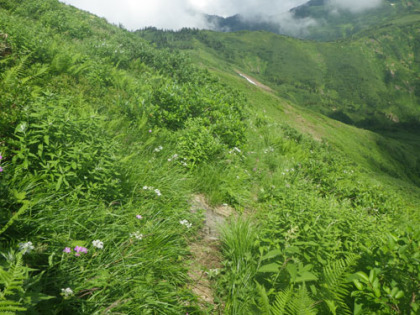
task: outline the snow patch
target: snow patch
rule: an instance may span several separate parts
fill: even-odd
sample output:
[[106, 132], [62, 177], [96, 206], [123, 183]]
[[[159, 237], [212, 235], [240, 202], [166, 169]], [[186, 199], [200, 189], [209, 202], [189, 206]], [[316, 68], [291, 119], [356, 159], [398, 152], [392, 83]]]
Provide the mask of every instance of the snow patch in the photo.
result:
[[244, 78], [250, 83], [257, 86], [257, 84], [253, 81], [244, 75], [240, 73], [239, 74], [240, 76]]

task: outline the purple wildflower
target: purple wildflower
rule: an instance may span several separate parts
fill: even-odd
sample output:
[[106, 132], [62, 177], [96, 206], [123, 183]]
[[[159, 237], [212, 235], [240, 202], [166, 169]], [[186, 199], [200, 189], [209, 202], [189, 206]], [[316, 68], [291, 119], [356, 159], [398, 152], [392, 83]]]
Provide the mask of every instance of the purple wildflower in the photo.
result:
[[136, 218], [140, 220], [144, 218], [140, 215], [136, 215]]
[[65, 253], [70, 253], [72, 251], [70, 247], [64, 247], [66, 248], [62, 251]]
[[153, 130], [149, 129], [149, 133], [152, 133], [152, 131]]
[[1, 166], [0, 168], [0, 172], [3, 172], [3, 168]]
[[3, 158], [1, 154], [0, 155], [0, 160]]
[[80, 253], [87, 253], [88, 249], [87, 251], [87, 248], [79, 246], [76, 246], [74, 249], [75, 253], [76, 252], [75, 256], [80, 256]]

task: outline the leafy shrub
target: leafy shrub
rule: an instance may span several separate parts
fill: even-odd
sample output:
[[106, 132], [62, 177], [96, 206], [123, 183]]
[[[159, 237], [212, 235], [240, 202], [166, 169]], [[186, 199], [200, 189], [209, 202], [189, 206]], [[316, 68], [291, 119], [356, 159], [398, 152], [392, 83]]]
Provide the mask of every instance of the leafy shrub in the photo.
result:
[[379, 312], [382, 314], [417, 314], [420, 308], [416, 296], [420, 288], [420, 232], [409, 228], [401, 235], [388, 234], [384, 239], [382, 243], [365, 251], [358, 265], [358, 272], [353, 275], [353, 281], [355, 285], [355, 289], [352, 294], [355, 298], [355, 313], [360, 314], [364, 312], [374, 313]]
[[214, 160], [220, 154], [223, 149], [223, 146], [213, 131], [211, 127], [206, 127], [200, 118], [191, 119], [186, 122], [185, 128], [179, 138], [178, 143], [181, 157], [186, 158], [192, 167], [201, 162]]

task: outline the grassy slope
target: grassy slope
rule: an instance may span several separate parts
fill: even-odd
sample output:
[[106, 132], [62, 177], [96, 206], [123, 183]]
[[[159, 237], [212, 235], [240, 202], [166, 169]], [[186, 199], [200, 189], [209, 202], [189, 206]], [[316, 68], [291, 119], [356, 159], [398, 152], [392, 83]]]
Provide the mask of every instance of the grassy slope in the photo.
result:
[[[0, 56], [0, 165], [0, 252], [5, 255], [0, 259], [1, 284], [0, 311], [17, 311], [23, 307], [34, 314], [91, 314], [111, 311], [138, 314], [181, 314], [199, 312], [197, 300], [190, 287], [187, 267], [190, 256], [187, 245], [203, 221], [199, 213], [191, 214], [188, 203], [194, 188], [190, 168], [194, 163], [213, 158], [242, 140], [242, 107], [237, 94], [204, 71], [197, 70], [184, 56], [156, 50], [138, 37], [99, 18], [53, 0], [33, 1], [1, 1], [0, 14], [1, 49]], [[75, 255], [76, 246], [85, 246], [87, 254]], [[93, 240], [103, 241], [103, 248], [95, 248]], [[179, 224], [182, 219], [192, 223], [192, 228]], [[68, 287], [75, 293], [68, 296], [63, 291]], [[194, 151], [193, 146], [201, 141], [202, 146]], [[21, 247], [27, 243], [27, 254]]]
[[[420, 194], [420, 189], [412, 184], [406, 170], [407, 162], [415, 164], [420, 153], [417, 139], [410, 133], [405, 135], [413, 145], [406, 145], [397, 140], [386, 138], [379, 134], [342, 123], [307, 109], [298, 106], [258, 87], [253, 86], [235, 73], [229, 73], [213, 68], [214, 72], [218, 74], [226, 83], [239, 89], [245, 94], [252, 107], [252, 115], [265, 114], [279, 123], [285, 123], [319, 141], [324, 140], [331, 144], [339, 151], [346, 155], [351, 160], [362, 166], [368, 177], [374, 178], [379, 182], [386, 182], [403, 193], [408, 199], [412, 198], [414, 209]], [[390, 151], [405, 154], [403, 158], [392, 155], [379, 144], [386, 142]]]
[[[35, 269], [23, 275], [24, 289], [8, 297], [37, 313], [100, 313], [110, 311], [141, 314], [207, 313], [198, 307], [197, 298], [191, 291], [187, 273], [188, 245], [195, 237], [202, 220], [199, 214], [190, 212], [188, 201], [192, 193], [205, 193], [214, 204], [229, 203], [240, 211], [255, 212], [260, 229], [257, 249], [255, 237], [244, 250], [246, 255], [225, 246], [225, 262], [219, 295], [230, 313], [255, 302], [255, 280], [273, 290], [280, 290], [288, 282], [270, 283], [268, 278], [252, 274], [260, 256], [273, 248], [285, 249], [285, 235], [299, 226], [299, 237], [294, 238], [301, 251], [284, 257], [291, 267], [303, 263], [315, 266], [314, 271], [319, 277], [323, 265], [354, 253], [363, 253], [364, 257], [353, 271], [364, 270], [376, 258], [368, 251], [381, 243], [382, 236], [388, 233], [403, 234], [418, 222], [418, 188], [405, 181], [405, 173], [373, 145], [382, 138], [375, 134], [342, 124], [302, 108], [247, 83], [209, 52], [203, 49], [202, 66], [213, 65], [212, 71], [221, 81], [203, 71], [195, 70], [184, 56], [154, 49], [133, 34], [108, 24], [103, 20], [51, 0], [40, 3], [34, 0], [22, 2], [4, 1], [8, 6], [1, 10], [1, 31], [9, 34], [8, 44], [14, 53], [1, 62], [1, 104], [5, 114], [0, 117], [1, 150], [3, 171], [0, 175], [1, 223], [1, 249], [7, 259], [1, 259], [2, 270], [14, 271], [19, 243], [32, 241], [36, 249], [23, 257], [24, 265]], [[88, 254], [79, 257], [63, 253], [63, 247], [88, 247]], [[322, 144], [302, 135], [290, 126], [327, 140], [331, 144]], [[404, 274], [398, 285], [411, 290], [412, 282]], [[233, 243], [241, 245], [246, 227], [240, 227], [238, 237], [234, 236]], [[76, 295], [67, 297], [59, 291], [70, 286]], [[93, 247], [92, 240], [104, 241], [104, 250]], [[185, 219], [193, 223], [192, 230], [178, 223]], [[248, 109], [248, 117], [242, 113], [242, 104]], [[388, 175], [394, 172], [401, 178], [396, 180]], [[323, 283], [314, 283], [321, 292]], [[249, 268], [242, 279], [242, 268]], [[356, 135], [367, 139], [362, 144]], [[240, 136], [246, 127], [246, 139]]]
[[[362, 131], [352, 128], [348, 138], [342, 136], [339, 140], [328, 139], [341, 147], [354, 158], [377, 170], [382, 170], [393, 176], [409, 177], [414, 182], [419, 182], [419, 148], [416, 141], [420, 111], [417, 94], [418, 89], [419, 53], [416, 39], [419, 15], [407, 15], [381, 26], [358, 35], [354, 40], [331, 43], [318, 43], [298, 40], [265, 32], [216, 33], [212, 32], [182, 32], [177, 34], [153, 32], [154, 38], [150, 37], [147, 31], [142, 34], [161, 45], [180, 47], [189, 43], [191, 54], [196, 61], [209, 67], [233, 74], [238, 69], [269, 86], [283, 99], [287, 99], [293, 104], [329, 115], [334, 118], [375, 130], [376, 134]], [[174, 40], [164, 43], [165, 34]], [[368, 142], [359, 140], [356, 135], [362, 136]], [[316, 117], [317, 123], [325, 118]], [[412, 135], [398, 138], [399, 134]], [[349, 149], [363, 146], [365, 149]], [[327, 137], [332, 132], [324, 132]]]
[[417, 12], [405, 12], [405, 13], [356, 35], [350, 40], [344, 40], [333, 43], [323, 43], [298, 40], [266, 32], [249, 32], [223, 33], [191, 31], [186, 30], [176, 33], [147, 30], [141, 33], [146, 38], [164, 47], [194, 48], [202, 53], [206, 51], [220, 64], [231, 68], [236, 67], [254, 76], [277, 91], [280, 96], [291, 100], [296, 103], [328, 115], [336, 119], [370, 129], [399, 128], [418, 129], [420, 113], [418, 106], [419, 98], [418, 78], [420, 53], [418, 44], [419, 40], [418, 25], [420, 18]]

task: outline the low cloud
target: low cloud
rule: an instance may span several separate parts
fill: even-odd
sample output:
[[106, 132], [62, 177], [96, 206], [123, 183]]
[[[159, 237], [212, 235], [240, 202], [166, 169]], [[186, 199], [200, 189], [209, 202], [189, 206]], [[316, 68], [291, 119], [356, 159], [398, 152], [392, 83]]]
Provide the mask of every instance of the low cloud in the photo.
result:
[[62, 0], [62, 2], [73, 5], [78, 8], [85, 10], [105, 18], [111, 23], [124, 25], [128, 30], [134, 30], [150, 26], [165, 29], [179, 29], [183, 27], [208, 28], [209, 26], [202, 14], [218, 15], [226, 17], [238, 14], [247, 18], [252, 18], [276, 14], [286, 12], [292, 8], [306, 2], [307, 0], [203, 0], [94, 0]]
[[382, 0], [329, 0], [330, 5], [335, 8], [338, 9], [347, 10], [356, 13], [375, 8], [381, 5], [382, 4]]
[[[129, 30], [134, 30], [150, 26], [165, 29], [172, 29], [177, 30], [184, 27], [198, 28], [202, 29], [211, 27], [203, 16], [203, 14], [217, 15], [226, 17], [238, 14], [245, 19], [277, 23], [281, 29], [294, 34], [302, 32], [310, 25], [317, 23], [311, 19], [294, 19], [289, 10], [306, 2], [309, 0], [152, 0], [62, 0], [62, 2], [73, 5], [79, 8], [105, 18], [110, 22], [116, 24], [121, 24]], [[355, 12], [373, 8], [381, 4], [382, 0], [328, 0], [333, 9], [349, 10]]]

